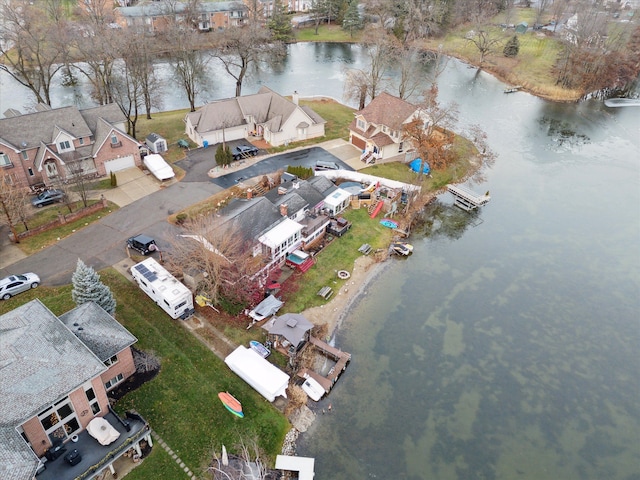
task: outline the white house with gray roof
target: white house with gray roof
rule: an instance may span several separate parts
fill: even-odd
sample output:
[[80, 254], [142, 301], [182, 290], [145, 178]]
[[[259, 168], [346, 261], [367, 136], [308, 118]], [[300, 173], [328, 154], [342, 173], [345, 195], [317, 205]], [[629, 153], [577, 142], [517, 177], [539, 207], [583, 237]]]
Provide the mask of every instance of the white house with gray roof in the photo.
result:
[[[100, 463], [102, 467], [81, 478], [91, 478], [110, 466], [112, 462], [149, 433], [147, 424], [140, 417], [132, 420], [126, 429], [123, 422], [109, 410], [108, 392], [135, 372], [131, 347], [137, 339], [96, 303], [86, 303], [58, 317], [36, 299], [0, 316], [0, 474], [2, 480], [32, 480], [36, 474], [38, 479], [66, 480], [84, 475], [89, 467]], [[105, 448], [85, 433], [86, 426], [94, 417], [104, 417], [121, 432], [121, 440]], [[79, 449], [88, 461], [74, 467], [67, 465], [53, 453], [65, 450]]]
[[278, 146], [290, 143], [324, 136], [326, 121], [311, 109], [298, 104], [298, 94], [294, 93], [292, 100], [287, 99], [267, 87], [263, 86], [256, 94], [215, 101], [204, 106], [194, 112], [188, 113], [185, 118], [185, 130], [190, 139], [200, 146], [213, 145], [227, 141], [249, 138], [261, 138], [273, 146]]

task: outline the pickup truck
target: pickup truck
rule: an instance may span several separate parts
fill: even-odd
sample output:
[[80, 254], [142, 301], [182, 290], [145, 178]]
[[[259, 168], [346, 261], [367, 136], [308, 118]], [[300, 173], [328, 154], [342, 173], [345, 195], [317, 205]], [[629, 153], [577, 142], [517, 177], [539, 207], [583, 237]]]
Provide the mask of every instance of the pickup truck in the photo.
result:
[[256, 156], [259, 150], [258, 148], [252, 145], [238, 145], [232, 149], [233, 160], [237, 160], [248, 157], [252, 156]]

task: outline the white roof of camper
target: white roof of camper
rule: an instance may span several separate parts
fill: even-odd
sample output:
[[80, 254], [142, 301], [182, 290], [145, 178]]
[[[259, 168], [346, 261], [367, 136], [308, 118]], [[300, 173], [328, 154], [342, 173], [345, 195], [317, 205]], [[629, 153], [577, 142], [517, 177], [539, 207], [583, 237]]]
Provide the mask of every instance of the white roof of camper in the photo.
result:
[[288, 385], [290, 376], [288, 375], [252, 350], [243, 346], [240, 346], [229, 355], [224, 360], [231, 370], [234, 372], [268, 400], [272, 403], [278, 395], [286, 396], [286, 389]]
[[301, 231], [303, 229], [302, 225], [286, 217], [284, 220], [259, 238], [259, 242], [272, 248], [275, 248], [282, 244], [296, 233]]
[[343, 202], [351, 197], [351, 193], [339, 188], [332, 193], [332, 194], [325, 198], [324, 203], [327, 205], [334, 207], [339, 205], [343, 203]]
[[132, 274], [141, 276], [159, 292], [160, 292], [165, 300], [172, 304], [177, 300], [181, 299], [186, 295], [191, 295], [191, 291], [183, 284], [172, 275], [153, 258], [149, 257], [143, 261], [136, 264], [132, 267]]

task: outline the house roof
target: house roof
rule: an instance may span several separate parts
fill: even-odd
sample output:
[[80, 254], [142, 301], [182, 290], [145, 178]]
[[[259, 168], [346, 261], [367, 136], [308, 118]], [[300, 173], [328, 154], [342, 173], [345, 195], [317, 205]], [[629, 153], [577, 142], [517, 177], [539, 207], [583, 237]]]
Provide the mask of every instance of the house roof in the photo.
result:
[[126, 117], [116, 103], [113, 103], [96, 107], [80, 110], [80, 112], [90, 130], [94, 133], [97, 126], [98, 120], [100, 118], [111, 124], [124, 123], [126, 122]]
[[286, 218], [259, 237], [259, 241], [265, 245], [274, 249], [280, 246], [296, 233], [302, 231], [302, 225], [288, 218]]
[[306, 332], [312, 329], [314, 325], [301, 314], [289, 313], [275, 318], [265, 324], [263, 328], [267, 330], [269, 334], [282, 336], [292, 344], [297, 347], [304, 338]]
[[87, 302], [60, 316], [59, 319], [103, 362], [135, 343], [137, 339], [100, 306], [93, 302]]
[[34, 300], [0, 316], [0, 385], [2, 392], [0, 396], [0, 425], [15, 425], [29, 418], [86, 382], [106, 370], [104, 363], [50, 311], [38, 300]]
[[416, 111], [419, 108], [402, 99], [383, 92], [370, 102], [366, 107], [355, 114], [356, 116], [362, 116], [368, 123], [372, 123], [378, 125], [385, 125], [394, 130], [401, 130], [404, 122], [408, 120]]
[[320, 116], [307, 107], [300, 107], [291, 101], [275, 92], [264, 86], [255, 94], [215, 101], [205, 105], [195, 112], [188, 113], [186, 117], [200, 134], [219, 130], [223, 128], [234, 127], [247, 124], [247, 118], [251, 116], [257, 124], [265, 126], [272, 132], [281, 132], [282, 127], [296, 110], [302, 111], [307, 118], [307, 122], [298, 122], [312, 124], [326, 123]]
[[285, 218], [280, 213], [278, 208], [265, 197], [258, 197], [250, 199], [233, 199], [220, 213], [226, 219], [222, 225], [222, 229], [226, 227], [238, 232], [243, 235], [244, 239], [252, 242], [262, 234], [267, 231]]
[[[136, 17], [159, 16], [167, 15], [169, 13], [165, 4], [160, 2], [155, 3], [148, 3], [143, 5], [115, 8], [123, 17]], [[241, 2], [200, 2], [198, 8], [198, 13], [211, 13], [241, 10], [246, 10], [246, 6]], [[181, 13], [185, 11], [187, 3], [175, 3], [175, 9], [176, 13]]]
[[5, 426], [0, 426], [0, 477], [4, 480], [22, 480], [35, 478], [36, 470], [38, 466], [38, 460], [34, 453], [28, 445], [13, 427]]
[[335, 191], [338, 187], [329, 179], [320, 175], [316, 175], [306, 181], [322, 195], [323, 199], [328, 196]]

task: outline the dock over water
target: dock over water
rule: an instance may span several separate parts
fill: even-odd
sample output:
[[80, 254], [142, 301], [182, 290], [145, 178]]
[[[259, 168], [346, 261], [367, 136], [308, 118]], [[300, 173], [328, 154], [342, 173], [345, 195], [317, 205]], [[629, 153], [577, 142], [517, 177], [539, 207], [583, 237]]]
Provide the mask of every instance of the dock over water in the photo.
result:
[[448, 191], [454, 195], [455, 201], [455, 205], [467, 211], [473, 210], [488, 203], [491, 198], [488, 192], [483, 195], [480, 195], [467, 188], [457, 185], [448, 184], [447, 187]]
[[296, 374], [303, 379], [307, 375], [317, 381], [328, 394], [340, 375], [345, 370], [348, 363], [351, 359], [351, 354], [334, 347], [312, 336], [311, 335], [309, 342], [324, 355], [336, 361], [336, 365], [332, 368], [326, 376], [323, 376], [318, 373], [303, 368]]

